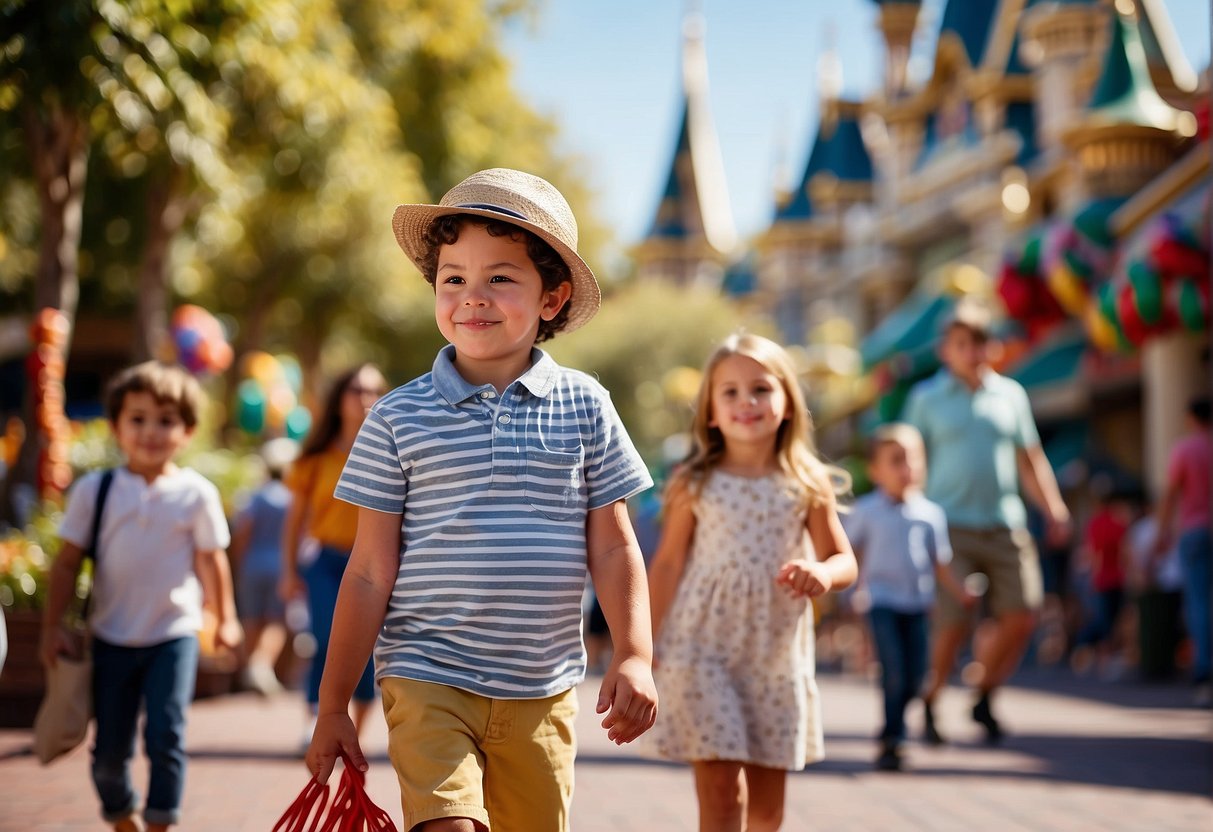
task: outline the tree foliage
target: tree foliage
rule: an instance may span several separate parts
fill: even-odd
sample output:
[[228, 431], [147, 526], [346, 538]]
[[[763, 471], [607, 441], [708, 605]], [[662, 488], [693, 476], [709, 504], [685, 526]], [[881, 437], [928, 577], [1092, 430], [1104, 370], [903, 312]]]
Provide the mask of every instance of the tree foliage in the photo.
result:
[[716, 291], [684, 289], [664, 284], [632, 284], [607, 296], [598, 315], [582, 329], [553, 339], [549, 350], [561, 363], [593, 374], [610, 392], [615, 406], [642, 455], [654, 465], [664, 458], [663, 443], [668, 436], [689, 430], [700, 369], [710, 353], [728, 334], [742, 328], [768, 335], [766, 321], [739, 315], [736, 306]]

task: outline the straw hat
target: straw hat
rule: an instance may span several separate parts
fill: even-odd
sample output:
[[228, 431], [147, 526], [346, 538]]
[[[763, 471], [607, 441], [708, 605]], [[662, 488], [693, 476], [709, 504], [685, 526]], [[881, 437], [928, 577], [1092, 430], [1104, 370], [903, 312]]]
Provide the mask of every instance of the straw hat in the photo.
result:
[[567, 320], [561, 331], [570, 333], [592, 319], [600, 305], [600, 290], [591, 269], [577, 253], [578, 230], [571, 208], [556, 188], [540, 177], [510, 169], [498, 168], [481, 171], [471, 175], [446, 193], [438, 205], [420, 204], [399, 205], [394, 212], [393, 226], [398, 244], [418, 268], [422, 268], [426, 250], [424, 235], [431, 222], [438, 217], [457, 214], [475, 215], [516, 225], [533, 233], [550, 245], [565, 262], [571, 272], [572, 290]]

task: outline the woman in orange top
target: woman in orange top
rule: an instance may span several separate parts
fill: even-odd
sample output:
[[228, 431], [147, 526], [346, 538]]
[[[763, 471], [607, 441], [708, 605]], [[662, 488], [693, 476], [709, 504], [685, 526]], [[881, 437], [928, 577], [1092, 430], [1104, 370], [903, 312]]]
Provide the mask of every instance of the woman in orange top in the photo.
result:
[[[318, 708], [320, 682], [323, 672], [338, 591], [356, 534], [358, 512], [355, 506], [335, 499], [333, 493], [353, 443], [370, 407], [387, 391], [384, 376], [373, 364], [361, 364], [339, 376], [330, 391], [320, 418], [308, 435], [298, 460], [294, 463], [285, 481], [294, 496], [284, 525], [283, 566], [280, 593], [285, 601], [303, 594], [306, 587], [312, 633], [317, 643], [308, 677], [306, 695], [309, 717], [304, 746], [310, 741]], [[355, 691], [353, 720], [360, 731], [375, 696], [373, 667], [369, 661]], [[317, 558], [301, 574], [298, 568], [298, 552], [305, 534], [321, 546]]]

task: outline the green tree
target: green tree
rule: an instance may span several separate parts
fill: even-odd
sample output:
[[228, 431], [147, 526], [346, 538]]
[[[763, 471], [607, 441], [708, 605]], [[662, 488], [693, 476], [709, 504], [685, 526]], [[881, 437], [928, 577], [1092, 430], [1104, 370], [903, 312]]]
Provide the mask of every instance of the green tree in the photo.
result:
[[[0, 4], [0, 131], [7, 138], [0, 147], [8, 157], [13, 149], [12, 133], [19, 129], [28, 164], [16, 168], [18, 176], [28, 170], [37, 197], [39, 253], [33, 275], [33, 309], [56, 308], [73, 327], [79, 299], [79, 262], [85, 189], [91, 141], [111, 125], [120, 123], [142, 149], [149, 149], [157, 137], [146, 132], [150, 113], [165, 111], [181, 92], [189, 93], [195, 111], [205, 109], [207, 99], [185, 72], [171, 72], [180, 65], [177, 48], [199, 7], [204, 6], [212, 16], [232, 11], [238, 4], [230, 0], [221, 6], [179, 0], [123, 4], [111, 0], [46, 3], [10, 0]], [[16, 475], [6, 478], [6, 488], [31, 478], [33, 462], [46, 438], [31, 428], [19, 456]], [[20, 192], [12, 181], [5, 183], [8, 193]], [[26, 425], [32, 425], [31, 410], [26, 406]], [[164, 77], [149, 69], [153, 64], [164, 70]], [[195, 145], [187, 145], [180, 155], [188, 155]], [[62, 348], [66, 359], [70, 335]]]
[[601, 311], [585, 328], [553, 340], [549, 349], [560, 362], [592, 374], [610, 391], [613, 401], [639, 451], [653, 465], [663, 460], [663, 443], [672, 435], [689, 430], [700, 368], [712, 350], [728, 334], [740, 328], [768, 335], [772, 328], [767, 321], [740, 313], [734, 303], [714, 291], [684, 289], [660, 283], [632, 284], [605, 297]]

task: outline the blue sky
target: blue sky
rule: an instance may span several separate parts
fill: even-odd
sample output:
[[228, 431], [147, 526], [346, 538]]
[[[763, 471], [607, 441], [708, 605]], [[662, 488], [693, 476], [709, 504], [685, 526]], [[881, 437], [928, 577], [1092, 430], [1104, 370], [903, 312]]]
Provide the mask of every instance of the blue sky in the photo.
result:
[[[560, 124], [563, 149], [585, 158], [587, 177], [600, 196], [599, 209], [625, 246], [638, 240], [649, 227], [668, 166], [679, 115], [681, 18], [686, 4], [683, 0], [544, 0], [536, 26], [511, 29], [504, 48], [514, 61], [515, 81], [536, 107]], [[763, 230], [771, 217], [774, 185], [781, 165], [787, 176], [799, 174], [817, 118], [816, 66], [831, 38], [842, 65], [844, 95], [864, 98], [880, 85], [883, 70], [882, 41], [876, 26], [876, 4], [868, 0], [702, 0], [699, 4], [705, 16], [712, 112], [718, 133], [735, 221], [742, 238]], [[1164, 0], [1192, 68], [1199, 71], [1210, 61], [1210, 0]], [[941, 0], [924, 0], [927, 26], [920, 23], [916, 53], [924, 64], [931, 57]]]

